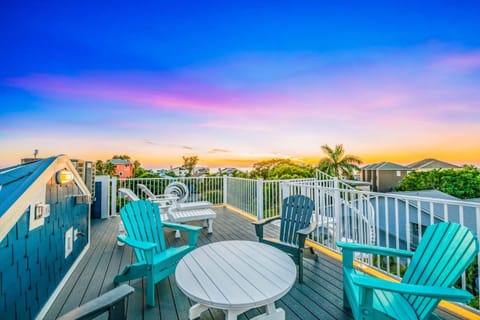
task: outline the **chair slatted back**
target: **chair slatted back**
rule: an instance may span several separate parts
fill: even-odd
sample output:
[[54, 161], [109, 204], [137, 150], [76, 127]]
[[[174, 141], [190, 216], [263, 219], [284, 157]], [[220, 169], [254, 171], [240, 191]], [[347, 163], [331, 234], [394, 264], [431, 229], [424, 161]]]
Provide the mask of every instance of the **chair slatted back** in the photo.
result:
[[[452, 287], [474, 258], [478, 254], [479, 246], [476, 235], [466, 227], [455, 223], [439, 223], [428, 227], [412, 259], [401, 282], [412, 284], [447, 287]], [[411, 295], [406, 297], [409, 302], [413, 307], [420, 319], [424, 319], [435, 309], [439, 302], [439, 299], [420, 297]]]
[[[158, 205], [148, 200], [139, 200], [130, 202], [121, 209], [120, 214], [128, 236], [138, 241], [155, 243], [158, 245], [154, 250], [154, 254], [157, 254], [167, 249], [166, 248], [163, 229], [162, 228], [163, 224], [161, 220], [160, 211]], [[134, 249], [138, 263], [145, 261], [145, 257], [143, 251], [138, 249]]]
[[291, 244], [298, 245], [298, 238], [296, 234], [297, 230], [305, 228], [310, 224], [312, 215], [314, 208], [314, 201], [307, 197], [302, 195], [295, 195], [287, 197], [283, 200], [281, 221], [280, 228], [280, 241]]

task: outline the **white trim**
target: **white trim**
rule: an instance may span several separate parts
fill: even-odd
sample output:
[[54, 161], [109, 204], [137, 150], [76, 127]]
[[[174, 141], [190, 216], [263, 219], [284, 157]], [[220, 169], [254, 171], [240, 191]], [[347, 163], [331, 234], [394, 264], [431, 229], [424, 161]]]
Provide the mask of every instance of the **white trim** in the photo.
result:
[[44, 306], [40, 311], [36, 317], [35, 320], [40, 320], [44, 319], [44, 318], [63, 288], [73, 273], [80, 262], [87, 252], [90, 246], [90, 242], [89, 241], [69, 270], [51, 295]]

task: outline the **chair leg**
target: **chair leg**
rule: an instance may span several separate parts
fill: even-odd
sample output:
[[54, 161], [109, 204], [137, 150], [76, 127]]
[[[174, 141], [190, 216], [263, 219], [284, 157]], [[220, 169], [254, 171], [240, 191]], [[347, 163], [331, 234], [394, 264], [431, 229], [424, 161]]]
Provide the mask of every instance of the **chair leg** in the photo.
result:
[[303, 283], [303, 250], [300, 250], [298, 256], [298, 260], [299, 274], [298, 279], [299, 283]]
[[344, 289], [343, 290], [343, 307], [346, 309], [351, 309], [351, 307], [346, 293]]
[[152, 270], [150, 270], [147, 275], [146, 280], [146, 292], [147, 304], [148, 306], [153, 307], [155, 306], [155, 285], [153, 277], [153, 273]]

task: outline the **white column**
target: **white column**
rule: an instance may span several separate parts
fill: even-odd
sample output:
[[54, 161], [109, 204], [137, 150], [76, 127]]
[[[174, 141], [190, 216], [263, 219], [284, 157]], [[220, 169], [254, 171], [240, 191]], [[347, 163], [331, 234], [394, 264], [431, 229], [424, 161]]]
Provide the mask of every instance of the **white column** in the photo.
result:
[[117, 178], [112, 176], [110, 181], [111, 183], [111, 207], [110, 205], [111, 211], [111, 216], [116, 216], [116, 207], [117, 189]]
[[223, 176], [223, 203], [225, 206], [228, 202], [227, 203], [228, 187], [228, 180], [227, 182], [228, 176]]
[[257, 218], [258, 220], [262, 220], [263, 218], [263, 179], [257, 179]]

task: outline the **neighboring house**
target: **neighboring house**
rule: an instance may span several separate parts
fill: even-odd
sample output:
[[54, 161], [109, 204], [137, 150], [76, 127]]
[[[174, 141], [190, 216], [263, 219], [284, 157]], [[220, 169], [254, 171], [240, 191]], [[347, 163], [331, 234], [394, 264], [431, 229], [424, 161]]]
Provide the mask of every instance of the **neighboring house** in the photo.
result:
[[[408, 237], [407, 234], [407, 216], [409, 221], [408, 225], [410, 234], [410, 245], [411, 249], [415, 249], [418, 245], [420, 232], [424, 233], [432, 218], [434, 223], [440, 222], [446, 220], [445, 213], [448, 212], [448, 221], [460, 223], [461, 210], [463, 213], [463, 225], [469, 227], [472, 231], [477, 232], [477, 220], [479, 218], [476, 213], [476, 207], [467, 205], [473, 200], [462, 200], [437, 190], [424, 190], [420, 191], [396, 192], [386, 193], [385, 197], [382, 196], [371, 199], [372, 208], [379, 208], [375, 216], [380, 230], [379, 237], [380, 241], [379, 245], [384, 246], [395, 247], [396, 236], [398, 235], [400, 248], [406, 249]], [[433, 199], [462, 201], [462, 206], [454, 204], [445, 205], [440, 203], [435, 203]], [[394, 196], [398, 197], [403, 195], [424, 198], [421, 202], [410, 200], [408, 201], [391, 197]], [[388, 242], [386, 236], [387, 232], [389, 233]], [[432, 198], [432, 202], [428, 200]]]
[[188, 174], [188, 170], [182, 166], [180, 167], [176, 167], [171, 169], [170, 171], [171, 171], [176, 175], [174, 176], [180, 177], [184, 177]]
[[365, 181], [351, 180], [343, 179], [342, 182], [349, 185], [358, 190], [363, 191], [370, 191], [372, 187], [372, 184], [369, 182]]
[[408, 166], [411, 170], [426, 171], [436, 169], [459, 169], [462, 167], [442, 161], [436, 159], [428, 158], [429, 159], [425, 159], [409, 164]]
[[194, 170], [194, 176], [198, 176], [207, 175], [210, 173], [210, 169], [207, 167], [195, 167]]
[[225, 168], [223, 169], [219, 168], [219, 175], [227, 175], [229, 176], [233, 175], [234, 172], [238, 170], [235, 168]]
[[121, 178], [131, 178], [133, 175], [133, 166], [131, 162], [130, 164], [130, 161], [122, 159], [112, 159], [111, 162], [116, 166], [114, 174]]
[[65, 156], [57, 156], [0, 170], [0, 319], [42, 319], [56, 295], [60, 290], [59, 286], [71, 273], [73, 269], [88, 249], [90, 228], [89, 212], [90, 194], [83, 180], [76, 171], [70, 160]]
[[405, 166], [400, 165], [390, 162], [381, 162], [379, 163], [371, 164], [363, 167], [360, 174], [360, 180], [362, 181], [371, 183], [373, 192], [388, 192], [392, 191], [397, 184], [406, 176], [411, 169]]

